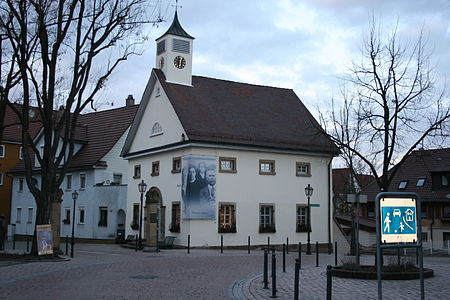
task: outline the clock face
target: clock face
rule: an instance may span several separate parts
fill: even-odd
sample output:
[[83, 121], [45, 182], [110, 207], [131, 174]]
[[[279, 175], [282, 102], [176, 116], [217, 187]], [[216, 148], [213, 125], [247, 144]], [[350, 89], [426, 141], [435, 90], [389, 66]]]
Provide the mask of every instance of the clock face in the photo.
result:
[[162, 56], [159, 61], [159, 68], [162, 69], [164, 65], [164, 59]]
[[174, 64], [177, 68], [181, 69], [184, 68], [186, 64], [186, 60], [181, 56], [178, 56], [174, 58]]

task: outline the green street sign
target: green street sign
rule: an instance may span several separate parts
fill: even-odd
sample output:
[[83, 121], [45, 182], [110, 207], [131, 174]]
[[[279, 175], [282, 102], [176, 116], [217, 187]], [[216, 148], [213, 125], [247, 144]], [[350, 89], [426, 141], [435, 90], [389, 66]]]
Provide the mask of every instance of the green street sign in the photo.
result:
[[311, 204], [308, 206], [313, 207], [320, 207], [320, 204]]

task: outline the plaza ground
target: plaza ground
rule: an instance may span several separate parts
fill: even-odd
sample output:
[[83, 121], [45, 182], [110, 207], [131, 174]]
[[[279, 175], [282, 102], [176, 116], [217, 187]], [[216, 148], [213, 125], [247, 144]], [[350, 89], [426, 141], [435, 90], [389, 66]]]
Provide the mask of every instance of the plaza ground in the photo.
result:
[[[262, 278], [263, 254], [262, 250], [252, 250], [251, 255], [245, 250], [225, 250], [222, 255], [219, 250], [193, 249], [189, 255], [185, 249], [173, 250], [163, 250], [159, 253], [136, 252], [113, 244], [76, 244], [74, 258], [56, 262], [32, 262], [0, 261], [0, 299], [156, 299], [268, 299], [272, 291], [263, 289]], [[300, 276], [300, 299], [325, 299], [326, 275], [325, 277], [326, 264], [334, 264], [334, 255], [320, 254], [320, 266], [315, 268], [315, 256], [302, 255], [302, 268]], [[425, 280], [426, 299], [448, 299], [450, 295], [450, 257], [425, 257], [425, 266], [434, 268], [436, 276]], [[377, 299], [377, 281], [333, 278], [333, 299], [349, 299], [354, 298]], [[383, 281], [383, 291], [384, 299], [419, 299], [419, 280], [409, 280], [407, 281]], [[278, 252], [277, 285], [279, 299], [293, 299], [293, 266], [297, 253], [291, 253], [287, 257], [287, 272], [283, 273], [281, 267], [281, 254]], [[364, 256], [363, 261], [370, 263], [374, 257]]]

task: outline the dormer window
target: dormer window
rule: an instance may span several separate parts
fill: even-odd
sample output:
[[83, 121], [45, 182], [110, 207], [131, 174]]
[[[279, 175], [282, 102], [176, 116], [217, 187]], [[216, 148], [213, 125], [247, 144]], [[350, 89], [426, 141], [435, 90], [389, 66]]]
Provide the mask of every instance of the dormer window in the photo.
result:
[[406, 180], [404, 180], [400, 182], [398, 186], [398, 189], [401, 190], [405, 189], [407, 185], [408, 181]]
[[424, 178], [418, 178], [416, 185], [418, 187], [423, 187], [425, 182], [426, 178], [422, 177]]
[[189, 41], [173, 38], [172, 50], [174, 51], [189, 54], [190, 50], [190, 45]]
[[159, 55], [164, 52], [165, 52], [166, 48], [165, 45], [165, 41], [167, 40], [163, 40], [157, 43], [157, 55]]
[[151, 136], [150, 134], [151, 138], [153, 136], [159, 135], [164, 133], [163, 132], [161, 124], [159, 122], [155, 122], [153, 126], [151, 132]]

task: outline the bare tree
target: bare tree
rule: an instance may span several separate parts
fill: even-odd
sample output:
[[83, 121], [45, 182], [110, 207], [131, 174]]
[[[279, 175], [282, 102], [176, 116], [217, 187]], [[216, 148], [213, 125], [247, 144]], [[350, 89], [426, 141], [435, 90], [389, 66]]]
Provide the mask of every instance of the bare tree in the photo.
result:
[[[52, 203], [73, 156], [78, 116], [87, 106], [92, 105], [94, 98], [105, 85], [109, 77], [119, 64], [138, 51], [140, 46], [146, 39], [142, 25], [151, 22], [147, 12], [151, 3], [146, 0], [3, 0], [0, 5], [0, 34], [2, 38], [1, 57], [2, 103], [8, 103], [15, 98], [21, 105], [10, 105], [20, 121], [22, 128], [22, 146], [31, 150], [23, 152], [27, 184], [36, 201], [37, 206], [36, 225], [49, 223]], [[29, 133], [30, 123], [29, 109], [33, 105], [37, 106], [38, 118], [42, 124], [41, 132], [44, 143], [43, 149], [36, 145]], [[33, 155], [40, 168], [41, 181], [39, 186], [33, 184], [32, 172], [33, 168]], [[59, 111], [54, 110], [60, 105]]]
[[401, 41], [395, 28], [387, 37], [382, 34], [373, 20], [367, 35], [363, 38], [362, 57], [360, 61], [353, 62], [350, 72], [345, 79], [346, 84], [343, 93], [343, 105], [337, 108], [333, 100], [333, 108], [329, 117], [321, 114], [321, 122], [327, 133], [340, 148], [347, 165], [355, 171], [355, 165], [367, 167], [373, 175], [380, 190], [386, 190], [398, 169], [413, 150], [426, 144], [428, 138], [449, 137], [450, 108], [447, 90], [438, 84], [431, 67], [431, 55], [426, 50], [426, 43], [422, 32], [415, 43], [411, 44]]

